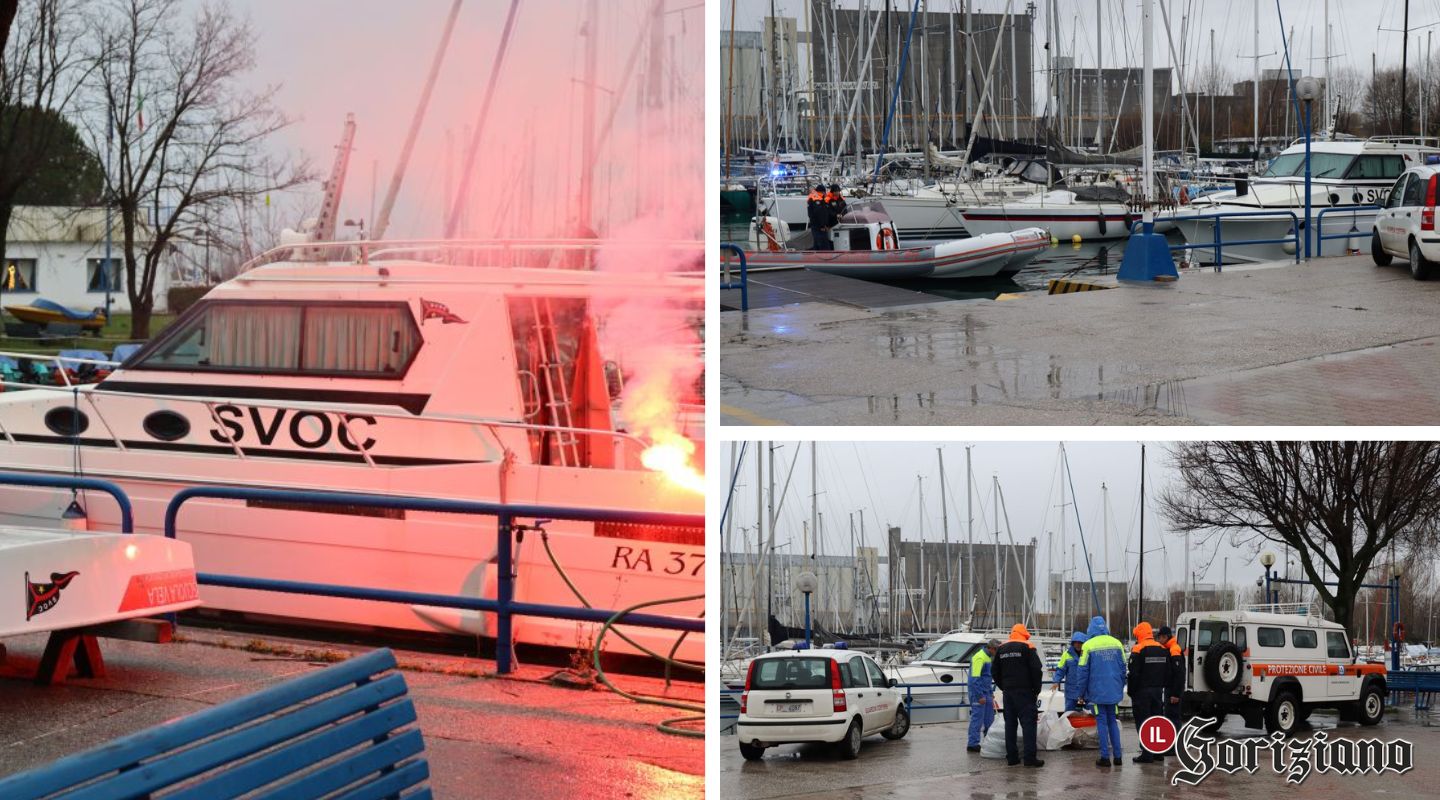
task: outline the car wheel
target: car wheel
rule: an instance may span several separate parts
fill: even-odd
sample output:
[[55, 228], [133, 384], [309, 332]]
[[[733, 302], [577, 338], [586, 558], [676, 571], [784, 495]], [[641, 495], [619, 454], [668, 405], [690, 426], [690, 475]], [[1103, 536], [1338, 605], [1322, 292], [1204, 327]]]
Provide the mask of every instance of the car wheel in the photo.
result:
[[758, 761], [762, 759], [765, 751], [767, 748], [762, 745], [741, 742], [739, 745], [742, 756], [746, 761]]
[[1416, 280], [1426, 280], [1430, 278], [1433, 271], [1433, 265], [1422, 254], [1416, 241], [1412, 239], [1409, 246], [1410, 270], [1412, 277]]
[[1384, 712], [1384, 698], [1377, 683], [1371, 682], [1362, 691], [1361, 697], [1358, 703], [1358, 721], [1361, 725], [1370, 726], [1376, 725], [1382, 720]]
[[900, 705], [897, 709], [893, 723], [891, 727], [882, 732], [882, 736], [890, 740], [898, 740], [903, 738], [907, 734], [910, 727], [910, 714], [904, 705]]
[[851, 724], [843, 740], [836, 745], [836, 751], [840, 758], [847, 760], [852, 760], [858, 757], [863, 736], [860, 719], [854, 719]]
[[1392, 262], [1392, 256], [1382, 248], [1377, 232], [1372, 231], [1371, 242], [1371, 250], [1372, 258], [1375, 264], [1382, 267], [1389, 266]]
[[1289, 691], [1281, 691], [1267, 707], [1265, 713], [1265, 726], [1268, 733], [1279, 732], [1290, 735], [1300, 723], [1300, 702], [1294, 693]]

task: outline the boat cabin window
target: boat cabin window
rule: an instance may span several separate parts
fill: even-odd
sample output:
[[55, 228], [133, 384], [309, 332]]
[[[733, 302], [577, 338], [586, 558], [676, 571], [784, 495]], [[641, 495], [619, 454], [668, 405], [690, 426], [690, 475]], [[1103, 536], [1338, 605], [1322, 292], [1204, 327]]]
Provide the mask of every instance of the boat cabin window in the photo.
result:
[[304, 374], [322, 376], [402, 378], [422, 342], [411, 311], [405, 303], [338, 303], [213, 301], [200, 304], [142, 352], [128, 369]]
[[[1348, 167], [1355, 158], [1353, 154], [1312, 152], [1311, 157], [1311, 178], [1338, 178], [1345, 174]], [[1263, 177], [1282, 177], [1303, 176], [1305, 161], [1303, 152], [1278, 155], [1270, 164]]]
[[959, 664], [970, 660], [973, 653], [983, 646], [979, 643], [970, 643], [950, 641], [939, 641], [932, 644], [924, 649], [914, 660], [919, 661], [940, 661]]
[[1406, 167], [1404, 159], [1399, 155], [1362, 155], [1356, 158], [1345, 174], [1346, 179], [1394, 179], [1405, 171]]

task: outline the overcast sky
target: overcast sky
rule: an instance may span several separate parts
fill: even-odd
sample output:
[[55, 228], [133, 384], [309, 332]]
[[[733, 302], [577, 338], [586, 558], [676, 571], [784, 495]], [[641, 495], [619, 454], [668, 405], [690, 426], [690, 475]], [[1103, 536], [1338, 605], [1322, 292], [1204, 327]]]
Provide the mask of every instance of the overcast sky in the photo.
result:
[[[274, 150], [309, 153], [322, 176], [329, 170], [347, 111], [356, 113], [357, 133], [340, 218], [369, 218], [373, 183], [378, 207], [399, 154], [451, 4], [450, 0], [332, 0], [230, 0], [229, 5], [252, 22], [258, 37], [257, 67], [244, 79], [250, 89], [279, 84], [278, 104], [297, 123], [272, 141]], [[556, 207], [574, 197], [583, 48], [580, 33], [586, 4], [577, 0], [522, 0], [513, 41], [483, 147], [481, 181], [492, 196], [516, 192], [525, 159], [535, 156], [534, 181]], [[465, 0], [393, 218], [393, 237], [433, 235], [439, 227], [445, 182], [447, 131], [453, 135], [457, 163], [466, 128], [475, 121], [509, 4], [508, 0]], [[626, 61], [636, 41], [651, 0], [602, 0], [597, 77], [600, 120], [608, 113]], [[674, 1], [665, 17], [667, 70], [699, 117], [703, 93], [703, 10], [694, 3]], [[625, 102], [597, 180], [625, 184], [627, 167], [636, 165], [634, 99]], [[634, 98], [646, 61], [643, 52], [626, 98]], [[703, 158], [703, 141], [696, 132], [693, 157]], [[595, 204], [602, 212], [609, 208], [603, 197]], [[309, 190], [318, 200], [319, 184]], [[186, 0], [197, 9], [203, 0]]]
[[[1098, 582], [1107, 568], [1101, 483], [1109, 487], [1109, 567], [1116, 580], [1131, 580], [1138, 565], [1140, 447], [1138, 443], [1067, 443], [1069, 466], [1063, 540], [1061, 530], [1059, 444], [1053, 443], [974, 443], [971, 455], [975, 489], [975, 540], [990, 542], [995, 535], [992, 477], [998, 478], [1004, 501], [1000, 521], [1000, 541], [1007, 543], [1006, 514], [1016, 544], [1037, 540], [1039, 573], [1047, 572], [1047, 550], [1052, 532], [1058, 570], [1066, 567], [1071, 544], [1076, 546], [1079, 580], [1085, 580], [1078, 528], [1083, 527]], [[943, 540], [937, 447], [944, 453], [950, 541], [966, 541], [965, 443], [818, 443], [818, 510], [824, 517], [821, 553], [840, 556], [849, 551], [851, 513], [865, 520], [865, 543], [885, 550], [884, 528], [898, 524], [906, 540], [919, 541], [922, 522], [917, 476], [923, 476], [924, 500], [923, 528], [925, 541]], [[1146, 584], [1153, 592], [1157, 580], [1178, 586], [1185, 575], [1185, 537], [1169, 531], [1154, 499], [1172, 483], [1174, 472], [1167, 444], [1150, 442], [1146, 447], [1146, 494], [1149, 499], [1146, 521]], [[800, 454], [779, 514], [777, 548], [781, 553], [800, 553], [802, 524], [810, 522], [812, 490], [810, 444], [781, 443], [776, 453], [777, 486], [782, 487], [798, 448]], [[1231, 547], [1221, 536], [1202, 546], [1197, 535], [1189, 561], [1199, 583], [1220, 583], [1227, 568], [1231, 585], [1251, 584], [1261, 573], [1254, 546]], [[745, 452], [730, 513], [734, 513], [734, 532], [725, 545], [728, 550], [743, 551], [742, 528], [754, 551], [756, 512], [754, 443]], [[728, 471], [731, 457], [728, 443], [720, 461]], [[1071, 503], [1069, 480], [1073, 480], [1075, 505]]]
[[[1210, 62], [1210, 30], [1214, 28], [1215, 62], [1239, 81], [1253, 72], [1255, 0], [1163, 0], [1169, 13], [1177, 52], [1181, 47], [1181, 18], [1189, 16], [1187, 62], [1202, 70]], [[1404, 0], [1330, 0], [1332, 69], [1344, 64], [1369, 71], [1373, 52], [1380, 68], [1400, 65]], [[1260, 53], [1262, 70], [1283, 67], [1281, 14], [1285, 31], [1294, 30], [1291, 51], [1292, 66], [1299, 72], [1323, 74], [1324, 0], [1280, 0], [1278, 14], [1276, 0], [1259, 0]], [[1137, 0], [1101, 0], [1105, 17], [1105, 65], [1140, 65], [1141, 3]], [[1094, 65], [1096, 43], [1095, 0], [1060, 0], [1058, 30], [1062, 53], [1069, 54], [1073, 37], [1081, 66]], [[1440, 26], [1440, 3], [1435, 0], [1411, 0], [1409, 26], [1411, 30], [1410, 64], [1418, 64], [1429, 35]], [[771, 0], [738, 0], [735, 29], [760, 30], [762, 18], [770, 14]], [[1159, 0], [1155, 12], [1155, 65], [1170, 64]], [[805, 4], [802, 0], [773, 0], [776, 15], [796, 17], [804, 30]], [[1046, 35], [1042, 0], [1036, 9], [1036, 63], [1043, 68], [1043, 59], [1037, 57]], [[972, 0], [972, 10], [998, 13], [1004, 9], [1006, 0]], [[963, 0], [928, 0], [929, 9], [936, 13], [963, 8]], [[913, 5], [914, 0], [891, 0], [897, 14]], [[722, 12], [722, 29], [731, 28], [728, 5]], [[840, 8], [857, 8], [860, 0], [839, 0]], [[887, 0], [869, 0], [869, 8], [884, 8]], [[1016, 0], [1015, 9], [1023, 11], [1027, 2]]]

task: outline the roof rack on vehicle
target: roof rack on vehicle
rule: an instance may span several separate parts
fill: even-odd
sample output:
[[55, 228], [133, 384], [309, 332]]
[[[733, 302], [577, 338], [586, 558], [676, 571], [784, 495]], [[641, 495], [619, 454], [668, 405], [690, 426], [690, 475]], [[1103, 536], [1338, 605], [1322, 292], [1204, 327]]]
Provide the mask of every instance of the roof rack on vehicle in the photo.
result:
[[1241, 606], [1238, 610], [1244, 612], [1251, 612], [1285, 614], [1290, 614], [1302, 616], [1320, 616], [1313, 603], [1307, 602], [1290, 602], [1286, 603], [1258, 603]]

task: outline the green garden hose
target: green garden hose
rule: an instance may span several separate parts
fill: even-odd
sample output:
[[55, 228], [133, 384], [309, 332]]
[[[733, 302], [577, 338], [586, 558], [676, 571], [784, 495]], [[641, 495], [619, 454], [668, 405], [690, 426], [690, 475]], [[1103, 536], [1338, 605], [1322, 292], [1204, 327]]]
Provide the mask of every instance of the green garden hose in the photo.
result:
[[[661, 732], [703, 739], [704, 732], [675, 727], [676, 723], [703, 721], [704, 707], [655, 696], [636, 694], [619, 689], [610, 682], [600, 663], [601, 644], [605, 635], [612, 631], [615, 621], [639, 608], [704, 599], [704, 594], [648, 601], [620, 611], [604, 623], [592, 647], [592, 658], [598, 679], [610, 690], [637, 703], [650, 704], [701, 712], [700, 716], [689, 716], [661, 721], [657, 726]], [[661, 655], [638, 643], [621, 631], [613, 630], [616, 635], [636, 649], [661, 662], [665, 667], [665, 684], [668, 688], [671, 683], [670, 670], [676, 668], [702, 673], [705, 667], [674, 659], [675, 654], [689, 632], [683, 632], [672, 647], [668, 657]], [[585, 608], [594, 608], [569, 577], [549, 546], [548, 535], [542, 529], [541, 538], [543, 547], [550, 561], [563, 581]]]

